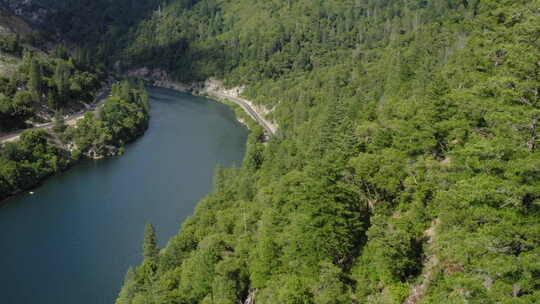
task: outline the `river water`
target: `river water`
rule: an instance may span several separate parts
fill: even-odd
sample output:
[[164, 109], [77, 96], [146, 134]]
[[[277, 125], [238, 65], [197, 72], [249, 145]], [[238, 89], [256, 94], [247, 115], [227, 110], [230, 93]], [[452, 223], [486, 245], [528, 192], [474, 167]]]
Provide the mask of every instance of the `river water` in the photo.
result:
[[248, 131], [236, 121], [232, 112], [227, 106], [210, 100], [165, 89], [151, 88], [151, 117], [150, 128], [142, 138], [126, 147], [126, 153], [120, 157], [96, 161], [84, 161], [68, 171], [49, 179], [31, 195], [26, 194], [13, 198], [0, 208], [0, 304], [112, 304], [121, 286], [124, 275], [130, 265], [137, 265], [142, 259], [142, 241], [145, 222], [152, 222], [156, 228], [160, 246], [164, 246], [167, 240], [177, 233], [183, 220], [193, 212], [196, 202], [211, 190], [213, 170], [217, 166], [228, 167], [242, 162]]

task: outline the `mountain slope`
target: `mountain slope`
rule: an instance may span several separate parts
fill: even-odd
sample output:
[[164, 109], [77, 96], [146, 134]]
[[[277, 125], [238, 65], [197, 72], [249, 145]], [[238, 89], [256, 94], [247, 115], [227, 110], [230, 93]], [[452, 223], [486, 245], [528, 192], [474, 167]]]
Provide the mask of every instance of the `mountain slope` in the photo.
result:
[[10, 75], [10, 74], [14, 73], [19, 63], [21, 62], [16, 55], [18, 46], [16, 46], [15, 35], [20, 34], [27, 35], [32, 33], [30, 26], [24, 21], [5, 10], [0, 7], [0, 59], [0, 76]]
[[[143, 264], [129, 271], [117, 303], [366, 303], [404, 303], [416, 286], [426, 285], [414, 303], [532, 303], [540, 297], [540, 197], [538, 137], [540, 70], [540, 1], [425, 1], [403, 0], [379, 1], [247, 1], [203, 1], [171, 1], [166, 9], [157, 11], [126, 38], [131, 42], [124, 54], [125, 67], [140, 65], [164, 68], [183, 81], [219, 76], [232, 85], [247, 85], [245, 96], [268, 107], [281, 128], [267, 145], [259, 143], [260, 132], [255, 131], [249, 139], [247, 156], [241, 168], [217, 170], [214, 192], [200, 202], [194, 215], [184, 223], [181, 230], [158, 255], [145, 256]], [[426, 229], [437, 237], [426, 238]]]
[[[7, 10], [2, 9], [0, 16], [0, 201], [9, 196], [34, 187], [49, 176], [65, 169], [83, 156], [97, 158], [118, 153], [124, 144], [143, 134], [148, 125], [148, 107], [144, 90], [127, 83], [114, 85], [111, 92], [112, 79], [105, 73], [104, 66], [86, 49], [58, 43], [42, 30], [46, 27], [36, 23], [31, 24]], [[15, 5], [24, 5], [15, 12], [22, 16], [33, 15], [32, 1], [17, 2], [11, 1]], [[112, 97], [103, 102], [97, 116], [93, 115], [95, 103], [110, 93]]]
[[129, 0], [119, 0], [115, 1], [103, 0], [92, 1], [84, 0], [27, 0], [23, 1], [11, 0], [0, 0], [0, 6], [58, 40], [73, 45], [93, 50], [94, 57], [103, 61], [110, 60], [109, 56], [117, 49], [121, 48], [125, 43], [122, 38], [124, 33], [128, 31], [130, 27], [134, 26], [152, 10], [158, 6], [162, 1], [158, 0], [139, 1]]
[[20, 33], [18, 34], [28, 34], [32, 31], [29, 25], [23, 20], [13, 15], [6, 10], [0, 7], [0, 33], [3, 35]]

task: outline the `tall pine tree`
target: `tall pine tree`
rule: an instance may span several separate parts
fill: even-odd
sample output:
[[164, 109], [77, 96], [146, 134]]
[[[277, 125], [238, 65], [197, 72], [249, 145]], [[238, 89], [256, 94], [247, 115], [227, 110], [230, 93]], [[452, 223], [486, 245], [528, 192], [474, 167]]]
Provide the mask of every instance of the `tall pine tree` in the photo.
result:
[[156, 257], [157, 257], [158, 252], [157, 243], [157, 238], [154, 227], [151, 223], [147, 223], [145, 229], [144, 235], [143, 250], [143, 255], [145, 259], [152, 259]]
[[42, 83], [43, 83], [41, 67], [39, 63], [34, 57], [31, 62], [29, 74], [29, 83], [28, 81], [29, 88], [35, 101], [39, 101], [41, 100], [42, 90]]

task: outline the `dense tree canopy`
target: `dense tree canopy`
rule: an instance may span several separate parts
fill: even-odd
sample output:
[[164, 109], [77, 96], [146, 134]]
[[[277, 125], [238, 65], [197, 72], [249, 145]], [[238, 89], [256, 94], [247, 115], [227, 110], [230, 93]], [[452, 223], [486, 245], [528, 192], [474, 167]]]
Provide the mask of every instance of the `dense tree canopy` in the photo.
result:
[[[116, 303], [252, 303], [373, 303], [535, 303], [540, 297], [540, 167], [539, 141], [540, 97], [540, 0], [272, 0], [64, 1], [42, 0], [38, 3], [55, 9], [48, 22], [50, 30], [84, 47], [72, 52], [58, 46], [47, 59], [25, 50], [18, 35], [0, 39], [0, 51], [24, 60], [19, 72], [11, 78], [0, 77], [0, 129], [21, 128], [43, 102], [56, 111], [68, 108], [76, 100], [88, 101], [104, 75], [98, 59], [117, 69], [145, 66], [164, 69], [177, 80], [190, 81], [216, 76], [224, 79], [228, 85], [246, 85], [245, 97], [272, 110], [269, 116], [279, 124], [279, 131], [267, 144], [260, 143], [261, 129], [253, 130], [242, 168], [216, 170], [215, 190], [200, 202], [194, 215], [185, 221], [179, 233], [161, 250], [156, 249], [152, 228], [147, 228], [144, 262], [129, 271]], [[113, 95], [98, 113], [90, 113], [62, 135], [75, 143], [75, 154], [101, 153], [110, 146], [121, 146], [144, 132], [148, 123], [146, 96], [141, 91], [122, 83], [114, 88]], [[66, 166], [74, 155], [65, 156], [42, 131], [29, 131], [15, 144], [6, 144], [0, 148], [0, 197], [33, 186], [38, 180]]]
[[110, 148], [124, 147], [123, 145], [134, 140], [144, 133], [148, 127], [149, 121], [149, 109], [148, 96], [144, 88], [139, 88], [129, 81], [126, 81], [113, 85], [111, 97], [107, 99], [97, 113], [90, 112], [86, 113], [84, 117], [77, 122], [74, 128], [68, 129], [64, 134], [67, 140], [75, 144], [75, 152], [89, 155], [102, 156], [111, 153]]
[[[0, 200], [10, 195], [35, 186], [45, 178], [66, 168], [82, 156], [100, 157], [121, 152], [125, 144], [134, 140], [145, 132], [148, 127], [149, 115], [148, 97], [144, 89], [128, 81], [124, 81], [113, 86], [111, 97], [104, 101], [103, 105], [95, 115], [93, 111], [87, 112], [83, 118], [77, 121], [75, 126], [68, 127], [61, 121], [54, 124], [52, 132], [44, 129], [28, 130], [23, 132], [18, 141], [0, 144]], [[27, 92], [28, 98], [32, 98], [31, 94]]]
[[48, 136], [44, 130], [33, 130], [22, 133], [18, 142], [14, 143], [6, 143], [0, 147], [0, 200], [14, 193], [31, 188], [48, 176], [65, 168], [71, 163], [68, 154], [55, 146], [49, 143]]
[[94, 101], [94, 95], [102, 86], [105, 75], [103, 67], [99, 65], [93, 65], [84, 58], [83, 51], [79, 51], [75, 56], [59, 56], [57, 52], [51, 56], [46, 56], [35, 51], [25, 49], [21, 56], [21, 63], [17, 71], [12, 75], [0, 76], [0, 131], [19, 129], [24, 127], [28, 119], [39, 118], [37, 112], [45, 110], [52, 116], [55, 111], [63, 109], [68, 110], [77, 109]]
[[123, 64], [159, 67], [186, 81], [214, 76], [225, 78], [229, 85], [246, 84], [245, 96], [273, 110], [272, 116], [280, 125], [278, 133], [265, 146], [258, 142], [258, 131], [251, 135], [244, 165], [238, 169], [220, 169], [216, 174], [215, 191], [200, 202], [194, 215], [183, 224], [181, 231], [159, 253], [155, 267], [149, 272], [147, 260], [129, 272], [117, 303], [239, 303], [255, 298], [256, 303], [403, 303], [420, 283], [427, 283], [417, 303], [534, 303], [540, 296], [540, 157], [538, 143], [540, 68], [540, 1], [448, 0], [423, 1], [411, 0], [247, 1], [174, 1], [157, 11], [128, 34]]

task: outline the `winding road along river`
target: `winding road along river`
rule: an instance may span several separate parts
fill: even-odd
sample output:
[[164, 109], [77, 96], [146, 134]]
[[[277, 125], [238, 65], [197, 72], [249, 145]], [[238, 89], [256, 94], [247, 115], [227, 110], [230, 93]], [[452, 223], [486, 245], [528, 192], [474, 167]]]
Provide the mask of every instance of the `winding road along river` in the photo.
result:
[[180, 93], [171, 90], [152, 88], [151, 93], [151, 123], [146, 135], [127, 147], [124, 156], [98, 161], [86, 161], [66, 172], [49, 179], [31, 195], [27, 194], [12, 198], [0, 208], [0, 295], [2, 304], [113, 304], [122, 283], [123, 277], [129, 266], [141, 262], [143, 230], [146, 222], [152, 222], [156, 227], [160, 246], [164, 246], [167, 240], [177, 233], [183, 220], [193, 212], [196, 202], [211, 190], [213, 170], [217, 165], [228, 167], [242, 162], [248, 131], [235, 120], [233, 112], [225, 105], [203, 98]]

